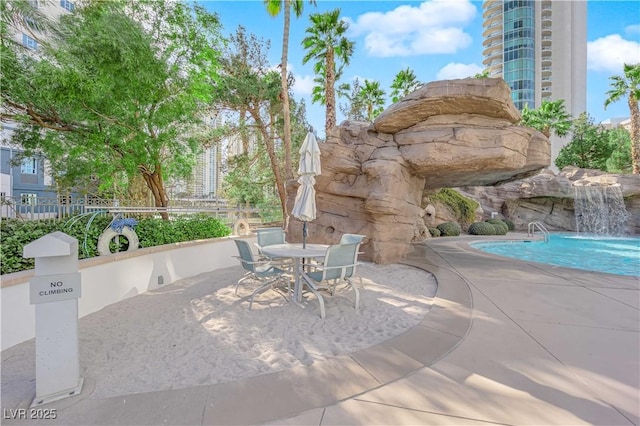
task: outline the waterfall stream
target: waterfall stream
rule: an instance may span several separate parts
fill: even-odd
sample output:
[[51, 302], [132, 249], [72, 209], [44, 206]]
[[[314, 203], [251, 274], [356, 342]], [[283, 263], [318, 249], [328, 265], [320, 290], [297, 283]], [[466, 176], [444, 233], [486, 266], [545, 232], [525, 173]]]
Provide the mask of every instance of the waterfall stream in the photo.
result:
[[574, 205], [575, 209], [576, 229], [578, 233], [617, 236], [623, 236], [628, 234], [628, 223], [629, 215], [626, 209], [623, 198], [621, 189], [619, 185], [613, 185], [609, 186], [575, 186], [575, 200]]

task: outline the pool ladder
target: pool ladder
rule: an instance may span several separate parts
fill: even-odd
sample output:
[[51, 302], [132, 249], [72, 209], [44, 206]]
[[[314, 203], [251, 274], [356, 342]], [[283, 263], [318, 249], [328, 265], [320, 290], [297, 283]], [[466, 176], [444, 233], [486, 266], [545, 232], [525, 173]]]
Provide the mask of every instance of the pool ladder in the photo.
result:
[[549, 242], [549, 232], [544, 225], [540, 222], [536, 221], [537, 222], [530, 222], [528, 225], [528, 235], [529, 237], [533, 237], [537, 228], [543, 235], [544, 242], [547, 243]]

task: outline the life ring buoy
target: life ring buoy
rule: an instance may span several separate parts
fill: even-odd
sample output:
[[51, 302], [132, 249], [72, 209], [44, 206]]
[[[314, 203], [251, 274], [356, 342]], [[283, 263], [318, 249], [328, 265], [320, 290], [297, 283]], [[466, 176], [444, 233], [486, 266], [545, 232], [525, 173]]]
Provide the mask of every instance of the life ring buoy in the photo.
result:
[[97, 248], [99, 255], [107, 255], [111, 254], [109, 246], [111, 240], [117, 236], [121, 236], [126, 237], [129, 243], [127, 251], [137, 250], [139, 246], [139, 239], [137, 235], [133, 229], [128, 226], [124, 226], [121, 231], [117, 231], [110, 227], [105, 230], [100, 236], [98, 240]]
[[233, 227], [233, 234], [237, 236], [245, 236], [250, 234], [250, 229], [248, 221], [245, 219], [239, 219], [234, 222]]

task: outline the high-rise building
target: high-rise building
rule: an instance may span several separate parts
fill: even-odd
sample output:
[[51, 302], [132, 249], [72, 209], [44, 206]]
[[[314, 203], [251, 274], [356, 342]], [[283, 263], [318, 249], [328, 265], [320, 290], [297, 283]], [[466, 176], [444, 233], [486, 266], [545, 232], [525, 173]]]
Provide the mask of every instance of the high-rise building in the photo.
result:
[[[490, 77], [503, 77], [512, 89], [512, 98], [516, 107], [521, 110], [527, 105], [531, 108], [540, 107], [542, 100], [563, 100], [567, 110], [574, 118], [586, 110], [587, 15], [587, 2], [579, 0], [554, 1], [550, 0], [484, 0], [483, 5], [483, 63]], [[554, 136], [551, 140], [552, 144], [552, 161], [556, 158], [561, 147], [568, 142], [568, 138], [558, 138]]]
[[[4, 118], [0, 124], [0, 197], [4, 198], [18, 197], [22, 204], [37, 205], [39, 198], [49, 198], [56, 197], [56, 188], [45, 158], [41, 156], [21, 158], [24, 150], [12, 142], [13, 132], [18, 128], [19, 124]], [[16, 42], [22, 44], [28, 54], [37, 55], [41, 48], [40, 43], [48, 37], [46, 33], [41, 32], [29, 24], [29, 20], [25, 20], [25, 25], [18, 24], [9, 26], [8, 33]], [[77, 0], [28, 0], [29, 5], [40, 12], [45, 18], [56, 18], [65, 13], [71, 12], [75, 9]], [[5, 204], [2, 209], [2, 215], [7, 217]], [[14, 164], [19, 157], [21, 164]]]

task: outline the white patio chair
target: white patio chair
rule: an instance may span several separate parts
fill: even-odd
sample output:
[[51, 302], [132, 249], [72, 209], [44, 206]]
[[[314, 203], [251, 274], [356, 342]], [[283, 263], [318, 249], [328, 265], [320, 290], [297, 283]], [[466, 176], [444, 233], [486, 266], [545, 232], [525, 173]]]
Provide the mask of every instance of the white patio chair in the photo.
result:
[[360, 243], [362, 243], [362, 240], [366, 237], [365, 235], [357, 234], [351, 234], [347, 233], [342, 235], [341, 239], [339, 244]]
[[354, 305], [355, 309], [359, 309], [359, 303], [360, 295], [358, 290], [351, 281], [356, 269], [358, 252], [360, 243], [352, 243], [329, 246], [322, 265], [315, 265], [316, 271], [303, 273], [302, 278], [304, 280], [303, 284], [317, 297], [320, 305], [320, 314], [322, 319], [326, 317], [323, 297], [319, 291], [327, 291], [330, 295], [334, 295], [336, 288], [343, 284], [351, 288], [355, 294], [355, 301]]
[[257, 238], [257, 246], [260, 247], [277, 244], [282, 244], [286, 243], [286, 237], [285, 233], [283, 229], [278, 227], [272, 227], [270, 228], [260, 228], [256, 230]]
[[[352, 234], [346, 233], [348, 234], [343, 234], [340, 240], [339, 244], [343, 244], [356, 243], [361, 244], [366, 235], [356, 234]], [[312, 264], [315, 263], [315, 266], [323, 264], [323, 258], [316, 258]], [[362, 280], [360, 277], [361, 286], [362, 288]], [[362, 252], [357, 253], [362, 255]]]
[[263, 259], [271, 260], [273, 265], [291, 271], [292, 267], [292, 263], [291, 259], [278, 259], [270, 258], [262, 252], [262, 248], [272, 245], [279, 244], [286, 244], [286, 235], [283, 229], [278, 227], [273, 227], [269, 228], [260, 228], [256, 230], [257, 236], [257, 242], [255, 245], [259, 253]]
[[[250, 298], [249, 310], [251, 310], [255, 295], [267, 289], [271, 288], [275, 290], [274, 284], [279, 281], [286, 280], [287, 288], [287, 294], [291, 293], [290, 281], [288, 276], [285, 275], [286, 271], [273, 265], [271, 261], [267, 260], [256, 260], [248, 242], [243, 240], [236, 239], [235, 241], [239, 254], [238, 258], [246, 272], [238, 281], [235, 288], [235, 295], [237, 296], [239, 284], [249, 279], [254, 279], [262, 284], [254, 290]], [[287, 300], [286, 296], [282, 296]]]

